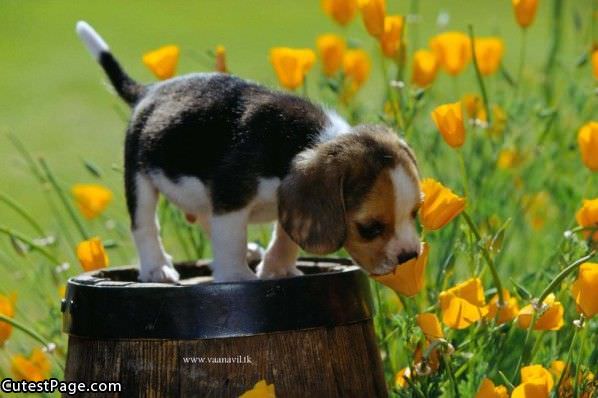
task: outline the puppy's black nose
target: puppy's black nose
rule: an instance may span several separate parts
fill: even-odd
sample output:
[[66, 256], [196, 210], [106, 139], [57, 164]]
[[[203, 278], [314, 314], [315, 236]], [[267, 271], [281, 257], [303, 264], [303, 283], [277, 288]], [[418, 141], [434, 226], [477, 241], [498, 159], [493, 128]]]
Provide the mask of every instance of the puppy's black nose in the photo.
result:
[[414, 251], [409, 251], [411, 252], [403, 252], [397, 256], [397, 264], [401, 264], [406, 262], [410, 260], [418, 257], [418, 253]]

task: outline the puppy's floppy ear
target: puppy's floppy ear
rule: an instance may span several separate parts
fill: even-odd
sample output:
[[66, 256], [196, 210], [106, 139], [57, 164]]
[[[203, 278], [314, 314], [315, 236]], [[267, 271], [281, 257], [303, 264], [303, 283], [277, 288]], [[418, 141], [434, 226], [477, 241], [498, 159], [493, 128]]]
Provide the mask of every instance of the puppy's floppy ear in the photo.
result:
[[344, 174], [343, 168], [335, 159], [334, 154], [325, 154], [315, 150], [306, 150], [295, 160], [288, 175], [284, 178], [278, 190], [278, 202], [279, 222], [284, 229], [295, 242], [306, 251], [317, 254], [325, 254], [333, 252], [341, 248], [345, 241], [347, 233], [346, 226], [343, 187]]

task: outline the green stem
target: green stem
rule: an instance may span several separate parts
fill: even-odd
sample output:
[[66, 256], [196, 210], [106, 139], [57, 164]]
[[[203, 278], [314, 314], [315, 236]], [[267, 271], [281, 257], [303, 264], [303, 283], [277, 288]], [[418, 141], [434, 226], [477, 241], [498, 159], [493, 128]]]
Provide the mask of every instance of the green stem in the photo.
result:
[[518, 72], [517, 85], [517, 92], [519, 92], [519, 89], [522, 83], [522, 76], [525, 63], [526, 54], [527, 46], [527, 29], [522, 27], [521, 46], [521, 47]]
[[[480, 243], [480, 247], [482, 251], [483, 256], [491, 272], [494, 284], [497, 290], [498, 300], [499, 306], [501, 307], [505, 304], [503, 288], [497, 271], [494, 263], [487, 249], [484, 245]], [[468, 226], [476, 238], [478, 242], [481, 242], [481, 236], [475, 225], [472, 220], [468, 213], [464, 211], [462, 214]]]
[[44, 248], [37, 245], [29, 239], [19, 233], [2, 226], [0, 226], [0, 232], [16, 239], [23, 242], [29, 246], [33, 251], [36, 251], [45, 257], [53, 263], [53, 265], [58, 265], [62, 263], [48, 251]]
[[9, 324], [15, 328], [20, 330], [34, 339], [40, 343], [45, 347], [49, 347], [51, 343], [45, 339], [38, 333], [15, 320], [0, 313], [0, 322], [3, 322]]
[[4, 203], [11, 208], [29, 223], [41, 238], [45, 235], [44, 231], [38, 223], [15, 201], [6, 195], [0, 192], [0, 202]]
[[395, 120], [395, 122], [399, 129], [404, 130], [405, 123], [402, 113], [401, 105], [399, 103], [399, 98], [397, 98], [395, 90], [390, 85], [386, 61], [383, 55], [381, 55], [381, 66], [386, 93], [386, 97], [390, 102], [393, 113]]
[[67, 212], [77, 228], [83, 239], [83, 240], [87, 240], [90, 236], [84, 227], [72, 206], [66, 197], [46, 162], [43, 158], [40, 158], [39, 161], [44, 172], [48, 180], [64, 206]]
[[380, 287], [375, 283], [374, 288], [376, 296], [376, 300], [378, 305], [378, 312], [380, 331], [381, 337], [383, 344], [384, 349], [386, 353], [385, 359], [386, 365], [391, 374], [394, 374], [392, 362], [390, 353], [390, 349], [388, 341], [386, 337], [387, 335], [386, 331], [385, 318], [385, 313], [382, 299], [380, 293]]
[[550, 50], [545, 71], [545, 97], [547, 105], [551, 103], [554, 95], [554, 78], [553, 74], [557, 56], [561, 45], [563, 10], [563, 0], [554, 0], [553, 7], [553, 25], [550, 30], [553, 34]]
[[583, 356], [584, 347], [587, 335], [588, 326], [582, 325], [583, 329], [581, 332], [581, 340], [576, 362], [576, 369], [574, 381], [575, 385], [574, 392], [574, 398], [579, 398], [579, 387], [583, 380], [579, 380], [579, 376], [582, 354]]
[[463, 153], [461, 149], [457, 149], [459, 160], [461, 171], [462, 177], [462, 181], [464, 193], [464, 195], [468, 200], [472, 199], [469, 197], [468, 184], [468, 179], [466, 167]]
[[453, 388], [455, 398], [459, 398], [460, 396], [457, 384], [453, 370], [449, 360], [447, 354], [443, 352], [442, 354], [442, 358], [447, 370], [451, 384]]
[[532, 313], [532, 318], [528, 327], [522, 348], [522, 352], [518, 360], [518, 362], [513, 375], [511, 379], [513, 380], [513, 384], [517, 385], [518, 376], [522, 363], [527, 363], [529, 359], [530, 355], [526, 353], [530, 352], [528, 345], [529, 341], [538, 317], [537, 316], [537, 311], [534, 310]]
[[555, 386], [554, 391], [559, 392], [561, 385], [568, 373], [570, 368], [571, 360], [573, 351], [577, 338], [579, 329], [576, 327], [574, 327], [574, 332], [569, 348], [566, 361], [565, 366]]
[[581, 264], [589, 260], [596, 255], [596, 251], [594, 250], [587, 255], [575, 261], [568, 266], [559, 273], [550, 283], [544, 290], [538, 299], [538, 303], [541, 305], [546, 297], [572, 272], [578, 268]]
[[476, 56], [475, 47], [475, 38], [472, 24], [468, 26], [469, 31], [471, 51], [472, 53], [472, 58], [477, 80], [482, 96], [485, 111], [488, 124], [492, 123], [491, 122], [491, 116], [488, 97], [486, 89], [481, 72], [480, 71]]

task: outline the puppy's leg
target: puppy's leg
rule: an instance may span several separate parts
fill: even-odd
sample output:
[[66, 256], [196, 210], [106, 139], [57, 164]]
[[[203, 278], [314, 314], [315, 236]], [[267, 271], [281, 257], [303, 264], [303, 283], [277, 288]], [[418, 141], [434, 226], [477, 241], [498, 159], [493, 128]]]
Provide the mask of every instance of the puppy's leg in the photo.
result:
[[[264, 251], [262, 247], [255, 243], [251, 242], [247, 244], [246, 261], [249, 263], [259, 262], [263, 257]], [[211, 234], [210, 219], [211, 217], [209, 213], [201, 213], [196, 216], [196, 221], [201, 227], [205, 234], [211, 239]]]
[[296, 261], [299, 251], [298, 245], [294, 243], [278, 222], [275, 225], [273, 235], [262, 261], [257, 268], [257, 274], [260, 279], [271, 279], [292, 276], [302, 275], [302, 273], [296, 266]]
[[138, 173], [127, 179], [127, 200], [132, 220], [132, 232], [139, 256], [140, 264], [139, 279], [144, 282], [175, 282], [179, 280], [179, 275], [172, 265], [171, 257], [164, 250], [159, 234], [159, 227], [156, 215], [156, 209], [158, 198], [158, 192], [150, 181], [147, 176]]
[[256, 279], [255, 275], [248, 266], [246, 261], [247, 241], [247, 229], [249, 213], [248, 208], [217, 215], [213, 214], [210, 221], [211, 236], [213, 253], [214, 260], [212, 266], [214, 281], [219, 282], [246, 280]]

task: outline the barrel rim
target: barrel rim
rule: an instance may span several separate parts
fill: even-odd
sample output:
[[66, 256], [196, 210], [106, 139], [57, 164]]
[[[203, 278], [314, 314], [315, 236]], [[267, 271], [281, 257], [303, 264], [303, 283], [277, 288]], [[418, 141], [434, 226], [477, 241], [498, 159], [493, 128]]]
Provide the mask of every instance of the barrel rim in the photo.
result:
[[[329, 268], [327, 272], [280, 279], [222, 283], [178, 284], [153, 284], [137, 282], [114, 284], [96, 275], [108, 272], [133, 271], [131, 266], [112, 267], [108, 270], [83, 273], [68, 280], [66, 296], [62, 303], [63, 319], [63, 331], [71, 335], [102, 339], [189, 339], [222, 338], [258, 335], [268, 333], [338, 326], [372, 320], [373, 308], [368, 277], [349, 259], [305, 257], [298, 260], [299, 269], [313, 271], [310, 267]], [[178, 267], [197, 267], [196, 271], [207, 272], [209, 260], [204, 260], [192, 265], [178, 265]]]

